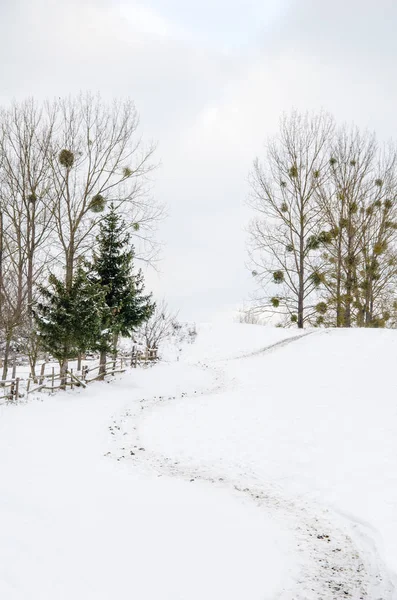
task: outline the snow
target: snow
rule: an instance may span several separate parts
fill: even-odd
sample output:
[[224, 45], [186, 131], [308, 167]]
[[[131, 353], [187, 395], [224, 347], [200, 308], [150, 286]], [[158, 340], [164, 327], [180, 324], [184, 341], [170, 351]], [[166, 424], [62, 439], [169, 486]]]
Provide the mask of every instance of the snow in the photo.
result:
[[149, 369], [135, 369], [111, 383], [93, 383], [87, 390], [63, 393], [14, 406], [0, 406], [0, 597], [12, 600], [97, 599], [124, 598], [178, 600], [331, 600], [339, 598], [396, 600], [397, 560], [397, 405], [394, 395], [394, 365], [397, 347], [396, 331], [310, 331], [297, 338], [297, 331], [250, 325], [205, 325], [199, 327], [196, 342], [163, 354], [169, 359]]
[[211, 385], [212, 375], [196, 368], [174, 364], [160, 365], [155, 369], [137, 370], [113, 384], [95, 384], [85, 392], [61, 394], [25, 405], [0, 407], [0, 597], [9, 600], [60, 600], [72, 598], [79, 600], [120, 598], [183, 600], [215, 599], [225, 597], [238, 600], [246, 595], [258, 600], [263, 598], [263, 578], [269, 600], [289, 575], [294, 563], [286, 559], [292, 543], [289, 532], [272, 518], [256, 510], [255, 506], [235, 493], [200, 482], [194, 484], [148, 472], [146, 468], [106, 457], [112, 439], [111, 430], [112, 416], [121, 412], [128, 406], [140, 408], [138, 400], [144, 393], [180, 393]]
[[218, 361], [227, 358], [240, 357], [246, 354], [254, 353], [274, 344], [298, 335], [296, 330], [252, 325], [243, 325], [236, 323], [206, 323], [199, 326], [199, 334], [195, 343], [187, 346], [183, 349], [184, 359], [188, 361], [200, 360], [209, 361]]
[[311, 502], [330, 509], [344, 528], [347, 520], [356, 537], [376, 545], [376, 549], [392, 572], [397, 572], [397, 405], [394, 395], [394, 365], [397, 347], [397, 333], [393, 331], [342, 331], [314, 333], [271, 353], [259, 354], [238, 360], [225, 360], [222, 366], [229, 382], [218, 393], [191, 400], [178, 400], [157, 407], [146, 416], [140, 428], [142, 444], [149, 443], [154, 454], [177, 460], [188, 468], [244, 480], [246, 485], [264, 482], [267, 488], [279, 490], [302, 503]]

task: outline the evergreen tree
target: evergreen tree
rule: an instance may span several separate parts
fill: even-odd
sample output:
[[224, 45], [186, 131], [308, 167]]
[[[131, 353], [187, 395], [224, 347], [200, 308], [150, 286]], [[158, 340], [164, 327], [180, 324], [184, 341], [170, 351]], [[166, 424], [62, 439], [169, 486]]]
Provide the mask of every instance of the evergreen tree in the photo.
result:
[[107, 353], [112, 352], [115, 356], [119, 336], [130, 336], [136, 327], [151, 317], [154, 310], [155, 305], [152, 301], [152, 296], [144, 294], [144, 282], [141, 270], [135, 275], [133, 265], [134, 251], [130, 243], [130, 236], [126, 229], [126, 225], [121, 216], [117, 214], [113, 204], [100, 226], [100, 231], [97, 237], [97, 247], [91, 267], [91, 276], [93, 281], [101, 285], [105, 292], [105, 302], [108, 310], [103, 313], [102, 324], [102, 332], [98, 345], [101, 355], [100, 361], [102, 374], [104, 373]]
[[50, 287], [41, 287], [42, 302], [38, 303], [33, 313], [40, 341], [40, 346], [57, 359], [60, 365], [61, 377], [61, 385], [65, 385], [65, 377], [69, 359], [76, 358], [78, 354], [94, 348], [101, 334], [101, 325], [107, 308], [104, 302], [104, 289], [89, 280], [83, 269], [79, 266], [70, 287], [51, 273], [49, 280]]

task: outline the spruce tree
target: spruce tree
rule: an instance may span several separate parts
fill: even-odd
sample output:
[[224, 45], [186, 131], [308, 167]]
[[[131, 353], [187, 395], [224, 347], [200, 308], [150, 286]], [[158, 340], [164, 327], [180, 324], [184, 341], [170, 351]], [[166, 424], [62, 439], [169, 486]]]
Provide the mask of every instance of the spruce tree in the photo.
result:
[[117, 351], [117, 343], [120, 336], [130, 337], [135, 328], [152, 316], [155, 305], [152, 301], [151, 294], [144, 295], [144, 283], [142, 271], [134, 272], [134, 251], [124, 220], [117, 213], [113, 204], [100, 226], [100, 231], [97, 237], [97, 245], [91, 268], [91, 274], [92, 280], [101, 285], [105, 292], [105, 302], [108, 310], [103, 313], [102, 324], [102, 333], [98, 345], [101, 354], [100, 361], [101, 368], [100, 372], [104, 373], [107, 353], [111, 352], [115, 355]]
[[70, 286], [68, 286], [53, 274], [49, 276], [49, 287], [41, 287], [42, 302], [38, 303], [33, 312], [41, 347], [57, 359], [60, 365], [61, 377], [61, 386], [65, 385], [68, 360], [76, 358], [78, 354], [95, 348], [101, 333], [102, 321], [107, 308], [104, 302], [104, 290], [99, 286], [88, 279], [84, 270], [79, 266]]

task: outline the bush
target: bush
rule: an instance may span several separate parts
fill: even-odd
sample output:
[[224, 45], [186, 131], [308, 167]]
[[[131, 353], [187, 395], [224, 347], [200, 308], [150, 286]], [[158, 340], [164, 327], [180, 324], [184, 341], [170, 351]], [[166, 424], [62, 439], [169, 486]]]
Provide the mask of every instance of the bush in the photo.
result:
[[106, 201], [104, 197], [100, 194], [95, 194], [97, 195], [93, 196], [89, 205], [90, 210], [91, 210], [96, 213], [99, 213], [103, 211], [105, 207], [106, 203]]
[[319, 238], [317, 236], [313, 235], [308, 238], [306, 248], [309, 250], [315, 250], [319, 248], [320, 244]]
[[59, 161], [61, 165], [68, 169], [72, 168], [74, 163], [74, 158], [75, 160], [74, 154], [70, 150], [64, 149], [60, 152], [59, 157]]
[[284, 275], [283, 271], [279, 270], [274, 272], [273, 273], [273, 279], [274, 283], [279, 284], [283, 282], [284, 280]]
[[377, 256], [382, 254], [386, 251], [387, 247], [387, 243], [384, 241], [382, 242], [375, 243], [373, 250], [375, 255]]
[[386, 211], [391, 210], [393, 203], [390, 199], [386, 199], [384, 202], [384, 207]]
[[315, 308], [316, 308], [316, 312], [322, 315], [324, 315], [327, 311], [327, 305], [325, 302], [321, 302], [317, 304]]
[[123, 177], [125, 178], [127, 178], [131, 177], [133, 172], [132, 171], [129, 167], [124, 167], [123, 170]]
[[263, 325], [262, 321], [259, 314], [255, 311], [252, 309], [244, 309], [240, 311], [238, 316], [236, 320], [238, 323], [245, 324], [259, 325]]
[[271, 298], [271, 303], [274, 308], [278, 308], [280, 304], [280, 299], [276, 297], [272, 297], [274, 298]]
[[322, 244], [328, 244], [332, 242], [334, 236], [333, 235], [331, 231], [321, 231], [318, 237], [318, 241]]
[[317, 271], [315, 271], [310, 275], [310, 279], [314, 285], [316, 287], [317, 287], [322, 283], [324, 282], [324, 275], [321, 273]]

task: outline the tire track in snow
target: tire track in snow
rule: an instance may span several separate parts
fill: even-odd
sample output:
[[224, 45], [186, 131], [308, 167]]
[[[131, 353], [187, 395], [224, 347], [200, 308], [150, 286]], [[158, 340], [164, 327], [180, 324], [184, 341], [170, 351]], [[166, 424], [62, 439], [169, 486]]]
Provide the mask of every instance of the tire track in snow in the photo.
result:
[[[209, 468], [197, 467], [143, 448], [139, 435], [139, 423], [147, 413], [177, 398], [171, 397], [156, 397], [140, 401], [140, 410], [135, 414], [128, 409], [120, 420], [115, 420], [111, 428], [112, 433], [119, 433], [113, 439], [117, 446], [123, 441], [123, 448], [107, 453], [119, 460], [128, 459], [138, 462], [161, 476], [165, 475], [193, 482], [204, 481], [228, 490], [232, 493], [247, 496], [261, 509], [281, 520], [293, 533], [300, 562], [300, 573], [293, 585], [287, 585], [274, 600], [338, 600], [343, 597], [352, 600], [395, 600], [397, 596], [392, 579], [377, 552], [372, 539], [365, 535], [351, 519], [344, 519], [335, 512], [300, 498], [291, 498], [274, 485], [258, 483], [255, 477], [248, 473], [232, 478], [223, 473], [216, 474]], [[182, 394], [179, 398], [193, 399], [198, 396], [211, 395], [226, 391], [233, 382], [227, 380], [222, 370], [197, 362], [198, 367], [213, 370], [215, 382], [213, 386], [194, 395]], [[224, 362], [256, 356], [278, 350], [316, 332], [308, 332], [275, 343], [257, 351], [216, 362]]]

